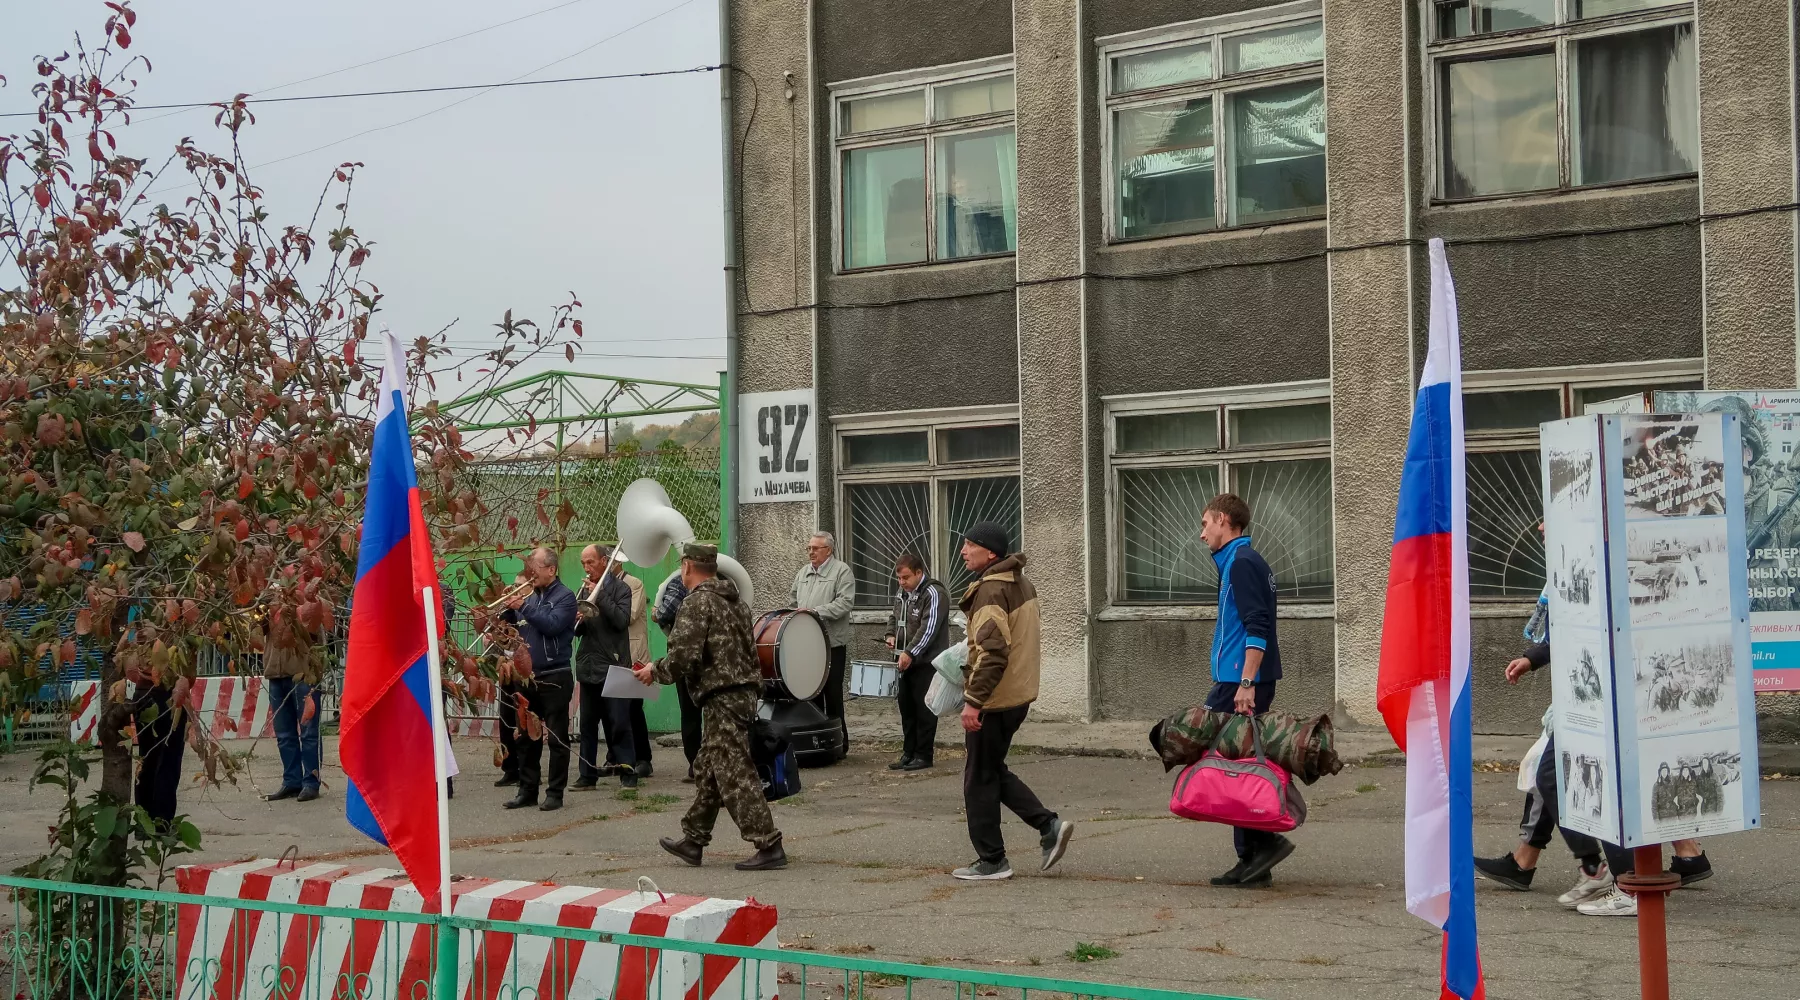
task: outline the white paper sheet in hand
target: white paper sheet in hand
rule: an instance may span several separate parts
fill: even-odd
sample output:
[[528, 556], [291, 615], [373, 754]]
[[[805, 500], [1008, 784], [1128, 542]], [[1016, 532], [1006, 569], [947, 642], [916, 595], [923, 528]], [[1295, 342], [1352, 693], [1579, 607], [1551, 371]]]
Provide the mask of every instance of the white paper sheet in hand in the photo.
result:
[[619, 665], [609, 665], [602, 691], [604, 697], [647, 700], [658, 700], [661, 690], [660, 686], [642, 684], [629, 668]]

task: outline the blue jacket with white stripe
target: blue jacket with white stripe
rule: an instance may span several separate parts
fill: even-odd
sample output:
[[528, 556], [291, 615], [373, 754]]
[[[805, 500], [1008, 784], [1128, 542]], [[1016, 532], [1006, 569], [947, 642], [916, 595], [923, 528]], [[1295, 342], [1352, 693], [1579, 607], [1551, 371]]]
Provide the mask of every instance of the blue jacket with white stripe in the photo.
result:
[[1272, 571], [1263, 557], [1252, 548], [1250, 536], [1244, 534], [1212, 554], [1219, 573], [1218, 615], [1211, 655], [1214, 682], [1235, 683], [1241, 680], [1246, 647], [1263, 649], [1263, 658], [1256, 677], [1259, 683], [1279, 680], [1282, 674], [1276, 631], [1276, 587]]

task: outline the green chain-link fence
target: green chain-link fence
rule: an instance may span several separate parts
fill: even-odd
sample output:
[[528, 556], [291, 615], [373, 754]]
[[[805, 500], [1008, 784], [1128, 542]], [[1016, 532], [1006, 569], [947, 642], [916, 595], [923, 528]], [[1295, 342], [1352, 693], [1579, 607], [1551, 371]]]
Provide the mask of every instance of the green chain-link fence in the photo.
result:
[[536, 457], [495, 462], [477, 467], [473, 484], [488, 509], [481, 523], [481, 538], [513, 547], [535, 541], [554, 539], [559, 533], [559, 513], [566, 501], [573, 517], [560, 533], [565, 547], [616, 540], [616, 510], [623, 491], [632, 481], [647, 477], [655, 479], [668, 492], [672, 505], [688, 519], [697, 539], [710, 540], [719, 538], [719, 449], [667, 445], [642, 453], [628, 446], [603, 457], [569, 455], [562, 458]]

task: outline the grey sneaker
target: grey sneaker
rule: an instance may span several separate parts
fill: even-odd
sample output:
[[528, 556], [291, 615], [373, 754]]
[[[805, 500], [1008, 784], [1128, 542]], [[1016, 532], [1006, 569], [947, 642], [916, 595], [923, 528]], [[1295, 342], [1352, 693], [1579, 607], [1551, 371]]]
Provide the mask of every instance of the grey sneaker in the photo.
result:
[[1606, 864], [1602, 861], [1591, 875], [1584, 869], [1578, 867], [1578, 879], [1572, 888], [1558, 897], [1558, 902], [1566, 908], [1573, 909], [1614, 887], [1614, 879]]
[[1072, 836], [1074, 826], [1072, 822], [1059, 819], [1054, 827], [1042, 835], [1040, 842], [1043, 854], [1041, 871], [1048, 871], [1061, 860], [1066, 851]]
[[967, 881], [1002, 880], [1011, 878], [1013, 874], [1009, 861], [1004, 858], [997, 862], [990, 862], [979, 860], [966, 867], [957, 869], [952, 872], [954, 878]]

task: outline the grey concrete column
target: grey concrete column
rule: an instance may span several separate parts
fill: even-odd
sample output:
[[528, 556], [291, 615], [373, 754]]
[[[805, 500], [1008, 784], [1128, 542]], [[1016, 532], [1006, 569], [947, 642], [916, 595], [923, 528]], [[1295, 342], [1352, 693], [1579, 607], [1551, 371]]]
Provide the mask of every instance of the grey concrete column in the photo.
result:
[[[1701, 212], [1711, 216], [1795, 202], [1795, 114], [1792, 0], [1700, 0], [1697, 27], [1699, 60]], [[1707, 388], [1790, 388], [1796, 384], [1796, 220], [1792, 212], [1773, 212], [1707, 222], [1702, 229], [1702, 277]]]
[[[804, 307], [813, 301], [813, 247], [809, 191], [813, 182], [809, 150], [815, 88], [811, 79], [808, 0], [758, 0], [729, 4], [730, 60], [744, 72], [733, 72], [732, 135], [737, 143], [727, 169], [736, 204], [738, 260], [743, 269], [732, 296], [738, 327], [738, 391], [746, 393], [804, 388], [815, 384], [814, 347], [815, 313]], [[803, 544], [817, 520], [817, 505], [808, 501], [739, 505], [737, 551], [752, 576], [757, 610], [785, 605], [795, 568], [804, 560]], [[829, 449], [830, 431], [819, 429], [821, 459]], [[821, 489], [828, 478], [820, 469]], [[791, 113], [786, 93], [793, 92]]]
[[[1389, 555], [1413, 391], [1412, 254], [1405, 246], [1332, 253], [1328, 263], [1333, 392], [1333, 519], [1335, 555], [1337, 697], [1345, 722], [1376, 725], [1375, 688]], [[1406, 238], [1412, 231], [1409, 79], [1416, 61], [1408, 4], [1325, 0], [1328, 211], [1328, 246], [1345, 247]]]
[[1094, 713], [1088, 646], [1087, 489], [1087, 399], [1083, 281], [1060, 280], [1084, 273], [1081, 101], [1087, 75], [1080, 0], [1014, 0], [1014, 39], [1017, 79], [1017, 272], [1020, 282], [1047, 281], [1017, 289], [1024, 548], [1030, 559], [1028, 573], [1038, 589], [1043, 621], [1041, 711], [1046, 716], [1087, 721]]

